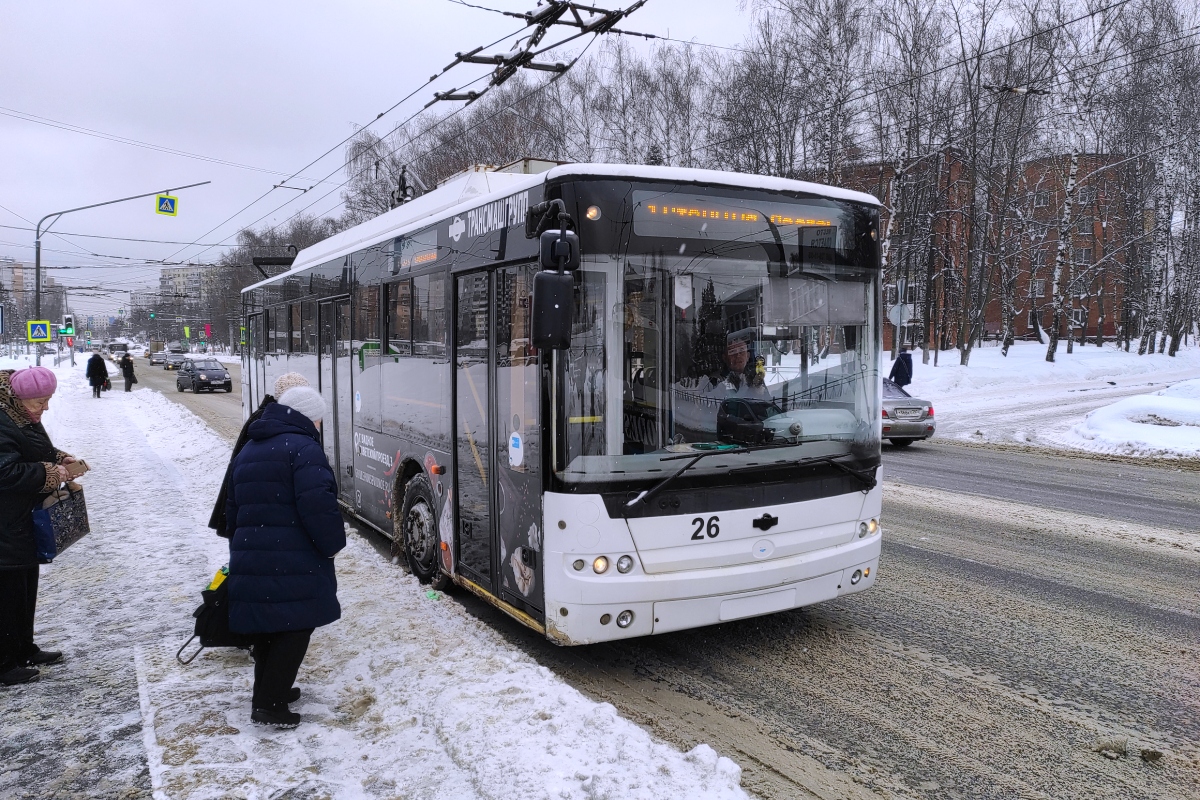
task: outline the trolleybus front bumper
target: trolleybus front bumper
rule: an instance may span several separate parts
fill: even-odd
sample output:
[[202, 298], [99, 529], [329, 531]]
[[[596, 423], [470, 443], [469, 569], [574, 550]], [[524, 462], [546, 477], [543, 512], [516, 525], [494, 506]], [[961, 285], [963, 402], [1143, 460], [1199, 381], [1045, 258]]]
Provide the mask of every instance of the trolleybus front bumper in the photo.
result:
[[[587, 527], [598, 532], [574, 537], [556, 522], [575, 517], [581, 496], [546, 495], [545, 505], [547, 529], [545, 559], [547, 637], [561, 644], [584, 644], [693, 628], [807, 606], [868, 588], [876, 581], [882, 537], [877, 523], [868, 535], [844, 537], [840, 543], [791, 555], [731, 565], [681, 569], [651, 574], [645, 571], [625, 519], [612, 520], [601, 514]], [[863, 518], [878, 519], [882, 491], [878, 486], [865, 498], [858, 492], [855, 507]], [[692, 514], [683, 517], [659, 517], [654, 521], [665, 526], [687, 525]], [[624, 575], [617, 571], [619, 555], [632, 555], [635, 565]], [[606, 553], [607, 567], [601, 574], [595, 569], [596, 553]], [[860, 518], [845, 521], [846, 526], [857, 528]], [[747, 540], [747, 548], [771, 536]], [[821, 532], [814, 531], [814, 538], [824, 538]]]

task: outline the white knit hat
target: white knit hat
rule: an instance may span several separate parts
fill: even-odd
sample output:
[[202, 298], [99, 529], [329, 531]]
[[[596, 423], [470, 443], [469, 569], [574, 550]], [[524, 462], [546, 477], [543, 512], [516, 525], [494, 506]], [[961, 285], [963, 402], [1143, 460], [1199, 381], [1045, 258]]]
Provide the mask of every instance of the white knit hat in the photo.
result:
[[279, 398], [289, 389], [298, 386], [311, 386], [303, 374], [295, 372], [290, 372], [282, 375], [276, 379], [274, 386], [274, 397]]
[[279, 404], [290, 408], [306, 417], [315, 423], [323, 418], [326, 410], [326, 404], [318, 391], [306, 386], [297, 386], [286, 390], [278, 400]]

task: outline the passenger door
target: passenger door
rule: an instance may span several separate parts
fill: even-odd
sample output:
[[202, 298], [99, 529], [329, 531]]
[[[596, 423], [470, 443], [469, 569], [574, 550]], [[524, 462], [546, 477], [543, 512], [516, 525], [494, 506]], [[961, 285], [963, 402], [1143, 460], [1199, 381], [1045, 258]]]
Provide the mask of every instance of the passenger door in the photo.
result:
[[544, 594], [542, 583], [541, 454], [538, 374], [538, 357], [530, 343], [530, 318], [533, 266], [521, 266], [457, 277], [455, 287], [455, 406], [458, 563], [470, 577], [511, 605], [541, 612]]

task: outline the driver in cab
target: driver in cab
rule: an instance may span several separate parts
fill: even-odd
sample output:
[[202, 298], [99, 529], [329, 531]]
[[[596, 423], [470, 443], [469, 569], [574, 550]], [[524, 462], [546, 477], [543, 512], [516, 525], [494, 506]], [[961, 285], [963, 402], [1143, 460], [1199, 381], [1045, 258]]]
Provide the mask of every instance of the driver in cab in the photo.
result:
[[725, 359], [726, 371], [723, 382], [729, 396], [733, 396], [771, 400], [771, 395], [765, 384], [765, 359], [761, 357], [752, 357], [750, 342], [744, 335], [730, 335], [727, 340]]

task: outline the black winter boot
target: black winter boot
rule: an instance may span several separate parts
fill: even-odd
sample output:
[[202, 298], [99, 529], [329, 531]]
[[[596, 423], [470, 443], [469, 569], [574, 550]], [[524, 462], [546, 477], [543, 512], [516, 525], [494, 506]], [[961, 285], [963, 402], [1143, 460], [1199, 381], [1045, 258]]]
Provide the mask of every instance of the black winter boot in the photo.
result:
[[60, 651], [45, 651], [37, 648], [34, 654], [27, 660], [27, 664], [34, 667], [44, 666], [56, 663], [61, 661], [64, 654]]
[[10, 669], [0, 675], [0, 684], [7, 686], [13, 686], [28, 683], [37, 679], [40, 674], [37, 669], [18, 666]]
[[302, 717], [297, 713], [289, 711], [286, 703], [273, 709], [253, 709], [251, 718], [254, 723], [287, 729], [298, 727]]

